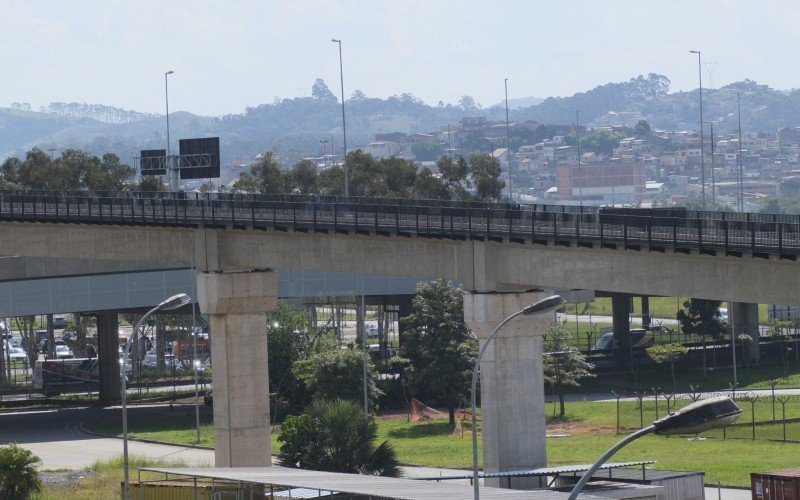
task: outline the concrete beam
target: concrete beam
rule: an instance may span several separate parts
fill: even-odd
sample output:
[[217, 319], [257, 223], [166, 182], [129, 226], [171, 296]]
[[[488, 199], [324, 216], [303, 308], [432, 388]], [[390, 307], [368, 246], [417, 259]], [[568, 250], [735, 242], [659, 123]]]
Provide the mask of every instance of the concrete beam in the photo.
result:
[[275, 310], [277, 303], [277, 277], [273, 271], [244, 273], [200, 273], [197, 279], [200, 312], [210, 315], [211, 341], [214, 375], [213, 379], [215, 442], [215, 466], [220, 467], [271, 466], [269, 388], [269, 374], [267, 356], [266, 312]]

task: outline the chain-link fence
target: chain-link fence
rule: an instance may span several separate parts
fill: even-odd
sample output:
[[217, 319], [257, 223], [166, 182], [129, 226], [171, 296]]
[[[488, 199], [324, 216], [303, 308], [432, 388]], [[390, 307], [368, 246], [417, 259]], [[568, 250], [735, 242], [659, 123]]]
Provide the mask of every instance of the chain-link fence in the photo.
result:
[[637, 392], [611, 391], [615, 398], [615, 424], [617, 434], [623, 434], [649, 425], [656, 420], [695, 401], [723, 394], [733, 398], [743, 411], [736, 423], [726, 428], [704, 432], [701, 436], [726, 439], [774, 440], [781, 441], [800, 442], [800, 395], [784, 393], [778, 389], [759, 391], [735, 391], [720, 393], [703, 393], [690, 386], [687, 392], [677, 393], [653, 389]]

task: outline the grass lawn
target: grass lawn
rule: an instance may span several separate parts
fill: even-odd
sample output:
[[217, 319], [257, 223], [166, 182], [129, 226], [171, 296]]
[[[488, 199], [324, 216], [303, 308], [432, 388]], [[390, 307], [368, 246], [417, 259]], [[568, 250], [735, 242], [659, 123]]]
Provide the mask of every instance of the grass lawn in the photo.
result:
[[[678, 310], [687, 298], [683, 297], [679, 298], [671, 297], [650, 297], [649, 306], [651, 316], [655, 318], [664, 318], [675, 319]], [[611, 297], [596, 297], [594, 301], [589, 303], [578, 303], [577, 308], [578, 314], [608, 315], [612, 314]], [[759, 323], [764, 324], [768, 322], [768, 304], [759, 304]], [[633, 301], [633, 306], [632, 315], [641, 316], [641, 300], [637, 296]], [[575, 315], [576, 305], [572, 303], [567, 306], [567, 313]], [[727, 307], [727, 302], [723, 302], [722, 307]]]
[[[721, 431], [712, 431], [704, 435], [707, 439], [697, 440], [682, 436], [665, 437], [649, 436], [632, 443], [613, 458], [617, 461], [630, 460], [657, 460], [657, 469], [701, 470], [706, 472], [706, 482], [713, 483], [720, 481], [723, 485], [744, 486], [749, 485], [749, 473], [794, 466], [800, 456], [800, 443], [786, 443], [767, 441], [762, 438], [781, 438], [782, 425], [757, 425], [756, 430], [759, 440], [751, 441], [751, 426], [743, 425], [727, 429], [725, 441]], [[404, 416], [378, 417], [379, 440], [387, 439], [392, 443], [402, 463], [436, 467], [469, 468], [471, 464], [471, 435], [467, 429], [461, 437], [445, 419], [423, 422], [407, 422]], [[580, 402], [567, 402], [565, 418], [548, 417], [548, 433], [567, 434], [567, 438], [549, 439], [547, 443], [549, 465], [591, 462], [621, 438], [616, 433], [616, 403]], [[175, 418], [160, 418], [156, 420], [130, 419], [129, 428], [130, 436], [191, 445], [195, 441], [194, 420], [182, 412], [176, 412]], [[621, 433], [627, 433], [639, 428], [640, 416], [638, 401], [620, 403]], [[121, 434], [120, 425], [107, 422], [97, 422], [86, 426], [92, 430], [111, 434]], [[771, 402], [765, 399], [756, 405], [756, 420], [771, 420]], [[645, 401], [642, 410], [642, 419], [646, 425], [657, 417], [655, 401]], [[207, 416], [201, 428], [201, 444], [213, 446], [213, 430]], [[800, 439], [800, 423], [789, 423], [786, 433], [790, 439]], [[794, 403], [787, 411], [787, 417], [800, 417], [800, 403]], [[277, 453], [279, 446], [276, 428], [271, 435], [273, 453]], [[741, 420], [747, 422], [750, 418], [749, 403], [740, 402], [745, 412]], [[666, 413], [666, 401], [659, 400], [658, 417]], [[782, 415], [778, 404], [777, 415]], [[688, 404], [682, 400], [679, 405]]]
[[[649, 391], [653, 388], [659, 388], [663, 391], [674, 390], [668, 364], [657, 367], [651, 366], [634, 373], [630, 371], [601, 373], [598, 377], [584, 380], [582, 387], [572, 389], [576, 393], [606, 393], [614, 390], [632, 392], [636, 390]], [[762, 364], [758, 367], [738, 367], [737, 379], [738, 383], [737, 392], [752, 389], [769, 389], [772, 381], [777, 382], [777, 388], [800, 388], [800, 364], [791, 362], [788, 367], [788, 377], [779, 363]], [[689, 392], [689, 385], [697, 386], [703, 391], [728, 391], [733, 378], [732, 366], [718, 366], [716, 370], [708, 369], [704, 377], [702, 367], [685, 368], [676, 366], [675, 375], [676, 381], [674, 389], [678, 392]], [[712, 366], [709, 358], [708, 368]]]

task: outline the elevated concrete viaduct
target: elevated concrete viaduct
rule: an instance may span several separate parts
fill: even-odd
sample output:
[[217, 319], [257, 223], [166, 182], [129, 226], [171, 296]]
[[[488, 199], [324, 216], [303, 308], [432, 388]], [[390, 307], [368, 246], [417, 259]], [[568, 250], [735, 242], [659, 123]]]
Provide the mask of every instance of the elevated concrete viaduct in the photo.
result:
[[[276, 290], [273, 270], [283, 268], [322, 269], [346, 272], [410, 276], [437, 276], [461, 282], [465, 290], [465, 318], [481, 340], [503, 316], [544, 295], [544, 289], [581, 288], [629, 294], [684, 296], [752, 303], [800, 304], [795, 288], [800, 279], [800, 266], [793, 260], [755, 256], [708, 255], [669, 248], [659, 251], [565, 244], [554, 240], [542, 245], [520, 237], [498, 241], [418, 237], [380, 231], [368, 234], [261, 229], [203, 228], [0, 222], [0, 256], [32, 263], [23, 272], [73, 274], [85, 270], [116, 267], [119, 271], [170, 267], [197, 267], [201, 312], [212, 314], [215, 360], [215, 420], [217, 427], [217, 465], [268, 465], [270, 448], [263, 442], [269, 431], [265, 357], [260, 349], [237, 347], [234, 338], [244, 338], [243, 346], [263, 345], [267, 330], [262, 315], [273, 307]], [[485, 457], [486, 471], [539, 467], [546, 464], [540, 335], [522, 335], [526, 332], [542, 333], [546, 320], [516, 324], [487, 352], [482, 367]], [[0, 271], [7, 278], [14, 274], [11, 264]], [[236, 356], [238, 367], [225, 361]], [[233, 370], [251, 370], [247, 376]]]

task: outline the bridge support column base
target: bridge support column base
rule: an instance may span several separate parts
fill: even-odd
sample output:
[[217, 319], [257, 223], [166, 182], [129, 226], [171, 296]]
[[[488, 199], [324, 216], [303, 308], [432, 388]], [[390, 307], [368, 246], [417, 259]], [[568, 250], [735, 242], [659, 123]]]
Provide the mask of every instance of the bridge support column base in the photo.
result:
[[758, 304], [734, 302], [730, 304], [732, 311], [729, 311], [729, 317], [734, 323], [735, 330], [738, 336], [744, 334], [750, 337], [750, 339], [742, 343], [743, 353], [743, 357], [748, 365], [753, 364], [758, 364], [760, 360], [760, 348], [759, 343], [760, 337], [758, 317]]
[[271, 466], [269, 388], [269, 376], [267, 358], [267, 336], [265, 312], [275, 310], [277, 303], [277, 277], [273, 271], [238, 273], [200, 273], [197, 278], [200, 310], [211, 316], [211, 345], [213, 364], [213, 405], [215, 436], [215, 467]]
[[[484, 463], [484, 472], [498, 472], [543, 467], [547, 464], [542, 338], [547, 327], [554, 320], [552, 315], [538, 317], [520, 317], [505, 326], [488, 347], [482, 359], [480, 370], [480, 385]], [[489, 294], [469, 293], [464, 296], [465, 321], [477, 337], [481, 346], [499, 323], [508, 316], [549, 295], [543, 292], [525, 293], [495, 293]], [[513, 478], [509, 479], [487, 479], [485, 485], [521, 489], [540, 487], [539, 479], [533, 478]]]
[[104, 402], [119, 401], [121, 397], [121, 387], [119, 355], [119, 325], [117, 312], [102, 312], [97, 315], [97, 345], [99, 368], [99, 399]]

